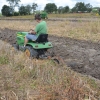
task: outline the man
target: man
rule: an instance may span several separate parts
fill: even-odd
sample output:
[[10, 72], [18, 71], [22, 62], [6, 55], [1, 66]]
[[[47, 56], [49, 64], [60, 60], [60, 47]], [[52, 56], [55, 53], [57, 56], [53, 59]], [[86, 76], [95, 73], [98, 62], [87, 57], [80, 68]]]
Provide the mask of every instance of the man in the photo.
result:
[[35, 28], [35, 30], [32, 30], [31, 28], [30, 32], [25, 36], [24, 48], [30, 39], [31, 40], [35, 41], [38, 37], [40, 34], [46, 34], [47, 32], [47, 25], [45, 21], [42, 21], [40, 14], [36, 14], [35, 17], [35, 19], [38, 23]]

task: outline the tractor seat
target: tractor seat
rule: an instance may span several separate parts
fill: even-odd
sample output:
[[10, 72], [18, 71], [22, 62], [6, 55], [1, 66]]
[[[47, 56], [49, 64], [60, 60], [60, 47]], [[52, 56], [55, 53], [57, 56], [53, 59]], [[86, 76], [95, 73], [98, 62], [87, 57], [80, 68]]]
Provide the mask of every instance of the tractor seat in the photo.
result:
[[41, 43], [48, 42], [48, 34], [40, 34], [36, 40], [36, 41], [33, 42]]

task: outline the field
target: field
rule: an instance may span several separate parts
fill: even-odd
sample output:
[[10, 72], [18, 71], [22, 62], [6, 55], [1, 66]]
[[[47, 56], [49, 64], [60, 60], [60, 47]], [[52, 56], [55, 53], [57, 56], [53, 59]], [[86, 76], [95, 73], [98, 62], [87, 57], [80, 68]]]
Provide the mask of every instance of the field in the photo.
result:
[[[0, 42], [1, 46], [0, 47], [0, 65], [1, 69], [0, 74], [1, 81], [0, 82], [3, 85], [0, 85], [0, 91], [2, 91], [0, 95], [1, 97], [5, 96], [5, 98], [14, 98], [10, 100], [99, 100], [100, 98], [100, 66], [99, 68], [100, 62], [100, 29], [100, 21], [99, 23], [100, 18], [98, 17], [94, 18], [94, 17], [87, 14], [87, 16], [80, 17], [85, 19], [83, 20], [80, 19], [76, 20], [56, 20], [57, 15], [50, 15], [48, 16], [54, 20], [46, 20], [47, 22], [48, 27], [49, 41], [51, 41], [54, 46], [54, 50], [56, 54], [62, 57], [64, 61], [64, 65], [56, 65], [50, 60], [40, 60], [34, 59], [32, 60], [26, 57], [23, 52], [17, 51], [13, 49], [11, 45], [15, 43], [16, 43], [16, 32], [21, 31], [29, 31], [30, 29], [35, 27], [36, 23], [33, 19], [29, 20], [21, 20], [22, 18], [19, 20], [0, 20], [0, 39], [4, 41]], [[65, 14], [60, 17], [66, 18]], [[73, 18], [76, 16], [78, 19], [78, 16], [73, 14]], [[67, 18], [71, 17], [70, 13], [67, 17]]]

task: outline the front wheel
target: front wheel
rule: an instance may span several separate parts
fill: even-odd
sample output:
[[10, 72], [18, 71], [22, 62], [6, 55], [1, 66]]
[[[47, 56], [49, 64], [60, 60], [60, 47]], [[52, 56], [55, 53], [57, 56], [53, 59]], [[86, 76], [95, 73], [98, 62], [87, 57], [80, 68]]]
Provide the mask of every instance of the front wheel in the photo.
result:
[[27, 57], [37, 58], [38, 56], [38, 52], [35, 50], [30, 46], [26, 46], [25, 49], [25, 55], [29, 56]]
[[12, 44], [13, 47], [17, 50], [19, 50], [19, 45], [17, 44]]

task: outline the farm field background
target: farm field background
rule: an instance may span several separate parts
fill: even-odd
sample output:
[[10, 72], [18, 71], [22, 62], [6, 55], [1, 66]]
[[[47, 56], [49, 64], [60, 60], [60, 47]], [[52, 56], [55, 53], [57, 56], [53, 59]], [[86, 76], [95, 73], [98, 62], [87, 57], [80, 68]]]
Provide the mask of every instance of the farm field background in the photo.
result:
[[[48, 18], [92, 18], [90, 17], [95, 18], [100, 18], [100, 16], [92, 13], [69, 13], [67, 14], [48, 14]], [[19, 16], [5, 17], [2, 16], [1, 18], [16, 18], [29, 19], [33, 19], [34, 17], [34, 13], [33, 15], [29, 15]]]
[[[65, 20], [56, 20], [57, 18], [55, 19], [54, 17], [54, 20], [46, 20], [48, 27], [48, 34], [56, 35], [64, 37], [69, 37], [79, 39], [87, 40], [98, 41], [100, 37], [100, 27], [99, 29], [100, 25], [100, 21], [99, 23], [100, 18], [95, 18], [91, 19], [91, 17], [89, 18], [85, 18], [88, 20], [86, 20], [76, 19], [78, 20], [72, 19], [71, 21]], [[24, 20], [26, 21], [20, 20], [0, 20], [0, 24], [1, 22], [0, 27], [2, 29], [6, 28], [22, 31], [29, 31], [30, 29], [35, 27], [36, 23], [34, 19], [30, 19], [32, 20]], [[9, 17], [9, 19], [13, 19], [11, 18]], [[19, 17], [15, 17], [13, 18], [17, 18]], [[84, 18], [85, 19], [84, 16], [82, 19]], [[24, 18], [23, 16], [22, 18]], [[63, 19], [62, 17], [61, 19]]]
[[[52, 20], [47, 20], [49, 39], [53, 44], [54, 46], [54, 51], [63, 58], [65, 63], [62, 65], [56, 65], [50, 60], [40, 60], [34, 59], [32, 60], [26, 57], [21, 51], [17, 51], [13, 49], [11, 45], [16, 42], [16, 32], [21, 31], [27, 31], [27, 33], [30, 29], [35, 27], [36, 23], [34, 20], [33, 16], [14, 17], [15, 19], [19, 18], [20, 20], [4, 20], [0, 20], [0, 54], [0, 66], [1, 68], [0, 75], [1, 80], [0, 81], [1, 85], [0, 86], [0, 91], [2, 91], [0, 94], [0, 98], [4, 98], [2, 97], [6, 95], [6, 98], [12, 98], [16, 100], [28, 100], [30, 97], [30, 100], [64, 100], [83, 100], [87, 99], [94, 100], [99, 100], [100, 98], [100, 70], [99, 65], [100, 65], [99, 61], [100, 55], [100, 27], [99, 16], [95, 16], [86, 14], [78, 14], [73, 15], [71, 14], [58, 16], [57, 14], [52, 14], [54, 15], [49, 15], [49, 18], [72, 18], [84, 18], [88, 19], [92, 18], [97, 20], [95, 21], [84, 21], [80, 20], [76, 21], [72, 21]], [[28, 19], [33, 18], [30, 20], [21, 20], [24, 18]], [[13, 17], [9, 17], [9, 19], [12, 19]]]

